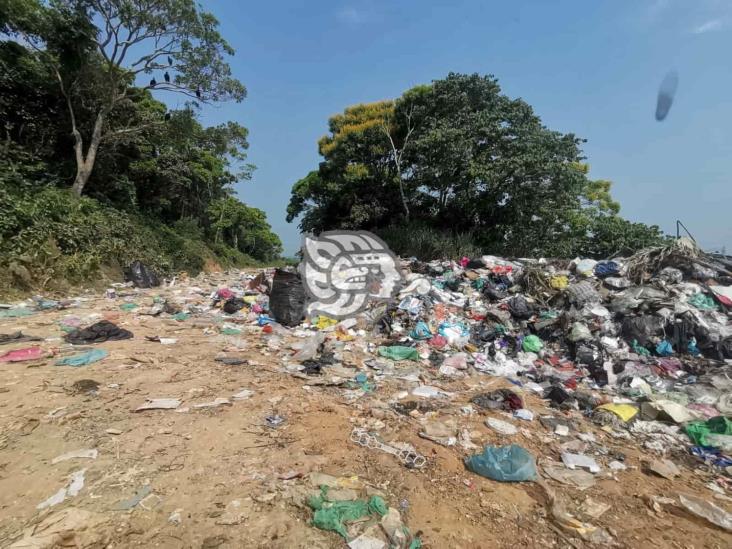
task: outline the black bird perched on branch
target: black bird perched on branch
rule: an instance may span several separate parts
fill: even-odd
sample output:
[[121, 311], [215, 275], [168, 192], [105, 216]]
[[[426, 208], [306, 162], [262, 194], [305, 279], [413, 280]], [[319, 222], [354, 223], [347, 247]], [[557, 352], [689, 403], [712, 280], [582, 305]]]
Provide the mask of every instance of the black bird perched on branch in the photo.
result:
[[198, 99], [201, 99], [201, 90], [199, 86], [196, 91], [196, 95]]
[[166, 83], [169, 83], [170, 81], [170, 76], [168, 72], [166, 71], [164, 74], [164, 78]]
[[165, 121], [169, 121], [171, 118], [171, 114], [170, 112], [166, 112], [164, 118]]
[[156, 78], [152, 78], [150, 82], [150, 87], [154, 87], [158, 84], [157, 83], [155, 79]]
[[169, 65], [170, 66], [172, 66], [173, 62], [173, 60], [169, 55], [167, 58]]

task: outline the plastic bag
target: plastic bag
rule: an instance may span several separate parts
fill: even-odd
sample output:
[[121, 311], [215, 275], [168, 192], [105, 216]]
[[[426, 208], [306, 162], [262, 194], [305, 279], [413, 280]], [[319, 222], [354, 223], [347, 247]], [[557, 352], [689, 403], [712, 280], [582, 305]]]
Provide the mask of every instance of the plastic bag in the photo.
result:
[[419, 321], [413, 330], [409, 334], [412, 339], [420, 340], [429, 339], [433, 336], [428, 325], [424, 321]]
[[98, 343], [128, 339], [133, 337], [132, 332], [121, 328], [108, 321], [103, 320], [83, 329], [79, 329], [67, 334], [64, 338], [66, 342], [74, 344], [85, 344]]
[[32, 347], [30, 348], [19, 349], [10, 351], [0, 356], [0, 363], [5, 362], [20, 362], [30, 360], [35, 360], [43, 357], [45, 353], [41, 347]]
[[714, 311], [718, 310], [718, 306], [714, 299], [714, 298], [703, 293], [697, 293], [688, 298], [688, 303], [701, 310], [706, 311]]
[[383, 357], [396, 361], [405, 360], [419, 360], [419, 355], [416, 348], [403, 346], [395, 346], [387, 347], [383, 346], [378, 348], [378, 354]]
[[522, 295], [516, 295], [508, 301], [508, 307], [509, 311], [514, 318], [527, 320], [533, 315], [533, 311], [528, 302]]
[[334, 531], [341, 535], [344, 539], [348, 540], [348, 535], [344, 522], [357, 520], [370, 515], [384, 516], [387, 512], [387, 508], [383, 499], [378, 496], [372, 496], [367, 502], [362, 500], [346, 501], [327, 501], [327, 487], [321, 487], [321, 494], [308, 498], [308, 505], [315, 511], [312, 521], [313, 525], [323, 530]]
[[645, 346], [650, 338], [654, 336], [659, 335], [663, 332], [665, 321], [657, 316], [647, 315], [636, 317], [627, 317], [623, 320], [622, 327], [622, 333], [626, 340], [637, 340], [641, 345]]
[[270, 310], [277, 322], [286, 326], [294, 326], [299, 324], [305, 317], [306, 297], [304, 288], [299, 275], [283, 270], [277, 269], [274, 276], [270, 298]]
[[590, 281], [582, 281], [582, 282], [571, 284], [567, 287], [566, 292], [568, 294], [570, 302], [576, 305], [581, 306], [587, 303], [601, 302], [601, 298], [594, 286]]
[[155, 287], [160, 285], [160, 281], [153, 271], [149, 269], [146, 265], [139, 261], [134, 261], [128, 268], [125, 274], [126, 281], [132, 281], [135, 287], [144, 288], [148, 288]]
[[575, 272], [583, 276], [589, 277], [593, 275], [594, 269], [597, 263], [597, 261], [590, 259], [583, 259], [578, 261], [575, 265]]
[[694, 421], [687, 424], [684, 428], [686, 433], [695, 445], [708, 446], [713, 446], [711, 442], [707, 438], [709, 434], [732, 435], [732, 420], [723, 416], [719, 416], [705, 421]]
[[67, 366], [78, 367], [88, 365], [94, 363], [107, 357], [108, 356], [108, 352], [102, 349], [94, 349], [87, 352], [68, 357], [62, 358], [56, 362], [56, 366]]
[[318, 353], [318, 350], [325, 340], [325, 334], [321, 333], [316, 333], [303, 341], [295, 344], [292, 347], [298, 351], [292, 357], [296, 361], [314, 360]]
[[671, 343], [665, 340], [661, 340], [656, 347], [656, 352], [659, 356], [666, 357], [673, 355], [674, 353]]
[[613, 276], [618, 274], [620, 270], [620, 266], [616, 262], [612, 261], [605, 261], [597, 263], [594, 267], [594, 274], [599, 278], [604, 278], [609, 276]]
[[585, 340], [592, 340], [592, 335], [590, 329], [584, 324], [580, 322], [575, 322], [572, 327], [571, 332], [568, 339], [573, 342], [577, 342]]
[[234, 297], [230, 297], [225, 303], [223, 307], [224, 312], [228, 314], [233, 314], [244, 308], [245, 304], [244, 300]]
[[512, 482], [533, 481], [537, 480], [537, 473], [535, 459], [528, 451], [517, 445], [511, 445], [500, 447], [486, 446], [482, 454], [477, 454], [466, 459], [465, 464], [470, 471], [490, 479], [503, 482]]
[[539, 337], [535, 335], [529, 335], [524, 338], [522, 346], [525, 352], [529, 352], [538, 353], [543, 347], [543, 343]]
[[567, 276], [563, 275], [556, 275], [552, 277], [549, 282], [550, 286], [554, 289], [559, 290], [563, 290], [567, 288], [569, 284], [569, 280]]

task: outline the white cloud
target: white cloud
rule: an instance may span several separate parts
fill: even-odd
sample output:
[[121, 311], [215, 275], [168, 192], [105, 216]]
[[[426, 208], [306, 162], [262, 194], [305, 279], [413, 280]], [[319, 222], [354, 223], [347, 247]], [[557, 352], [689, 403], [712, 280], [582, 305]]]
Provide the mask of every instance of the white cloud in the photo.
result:
[[694, 34], [703, 34], [721, 29], [723, 25], [723, 21], [720, 17], [715, 19], [712, 19], [698, 26], [695, 27], [690, 31]]
[[365, 14], [356, 8], [352, 6], [348, 6], [339, 10], [336, 15], [339, 21], [343, 23], [354, 24], [359, 24], [365, 21]]

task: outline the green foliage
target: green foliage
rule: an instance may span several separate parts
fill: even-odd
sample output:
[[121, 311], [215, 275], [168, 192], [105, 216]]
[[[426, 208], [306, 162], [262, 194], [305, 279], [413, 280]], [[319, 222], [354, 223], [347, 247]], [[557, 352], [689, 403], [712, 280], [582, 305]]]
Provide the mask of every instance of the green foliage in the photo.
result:
[[278, 257], [282, 251], [282, 245], [278, 236], [271, 232], [271, 226], [267, 223], [265, 213], [261, 210], [247, 206], [232, 197], [227, 197], [212, 202], [208, 210], [211, 228], [215, 235], [214, 243], [224, 242], [234, 249], [262, 261], [272, 260]]
[[[420, 242], [411, 247], [405, 235], [403, 249], [430, 250], [441, 256], [444, 243], [455, 239], [488, 252], [509, 255], [599, 255], [622, 248], [631, 251], [663, 237], [657, 228], [628, 222], [617, 216], [620, 206], [610, 195], [611, 182], [590, 180], [580, 146], [583, 141], [572, 134], [564, 134], [547, 129], [526, 102], [503, 95], [496, 79], [490, 76], [450, 74], [444, 79], [413, 88], [394, 101], [352, 106], [329, 120], [330, 133], [319, 141], [319, 150], [324, 160], [316, 170], [294, 184], [286, 215], [289, 222], [299, 218], [301, 230], [318, 232], [334, 228], [379, 230], [385, 227], [419, 227], [412, 232]], [[393, 228], [387, 231], [397, 247], [403, 244]], [[407, 207], [403, 207], [398, 186], [403, 185]]]
[[141, 260], [163, 274], [185, 271], [195, 275], [208, 264], [225, 266], [255, 264], [256, 260], [224, 245], [216, 245], [215, 250], [203, 239], [203, 231], [192, 221], [181, 221], [171, 226], [106, 206], [91, 198], [78, 198], [67, 190], [48, 187], [38, 191], [30, 192], [18, 189], [0, 188], [0, 269], [7, 270], [11, 264], [22, 265], [30, 274], [32, 280], [29, 286], [53, 289], [55, 285], [63, 282], [78, 283], [97, 278], [102, 267], [111, 267], [119, 272], [133, 260]]
[[[22, 273], [23, 285], [47, 285], [65, 279], [74, 283], [97, 278], [101, 268], [111, 266], [118, 274], [132, 259], [140, 259], [163, 272], [190, 271], [274, 260], [282, 249], [261, 211], [248, 207], [234, 198], [233, 184], [250, 178], [254, 167], [247, 163], [248, 129], [233, 121], [206, 128], [198, 120], [193, 102], [173, 112], [153, 97], [151, 89], [134, 87], [134, 75], [158, 70], [156, 58], [172, 76], [170, 84], [158, 75], [164, 90], [188, 92], [202, 101], [244, 98], [245, 88], [232, 78], [223, 58], [233, 52], [216, 30], [217, 22], [197, 8], [191, 0], [103, 0], [99, 2], [60, 0], [9, 0], [0, 3], [0, 32], [12, 38], [0, 43], [0, 117], [3, 135], [0, 141], [0, 262]], [[101, 5], [119, 23], [157, 34], [167, 27], [180, 52], [145, 58], [135, 69], [133, 55], [145, 56], [146, 44], [138, 43], [124, 57], [119, 50], [113, 63], [111, 44], [103, 47], [94, 41], [109, 30], [97, 11]], [[79, 164], [74, 153], [76, 128], [85, 143], [94, 132], [103, 112], [100, 143], [82, 201], [59, 189], [70, 185]], [[222, 200], [244, 214], [227, 232], [227, 240], [216, 243], [208, 209]], [[20, 281], [4, 276], [5, 285]], [[151, 9], [141, 14], [140, 6]], [[240, 242], [231, 242], [234, 233]]]
[[396, 254], [405, 257], [416, 257], [423, 260], [444, 259], [451, 259], [463, 257], [477, 257], [482, 255], [482, 250], [476, 243], [475, 235], [471, 232], [455, 233], [448, 230], [441, 230], [416, 222], [412, 222], [408, 224], [394, 225], [378, 230], [377, 234], [383, 239]]

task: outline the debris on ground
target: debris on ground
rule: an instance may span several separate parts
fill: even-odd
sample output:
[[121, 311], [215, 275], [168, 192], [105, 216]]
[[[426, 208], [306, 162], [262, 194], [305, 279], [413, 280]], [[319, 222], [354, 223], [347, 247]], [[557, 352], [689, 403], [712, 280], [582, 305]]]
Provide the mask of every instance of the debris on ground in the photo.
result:
[[732, 545], [732, 274], [729, 260], [704, 254], [682, 239], [624, 258], [593, 260], [511, 259], [485, 256], [456, 261], [401, 260], [404, 287], [390, 300], [376, 301], [346, 321], [308, 312], [302, 281], [293, 269], [264, 269], [179, 277], [169, 286], [138, 264], [129, 283], [65, 299], [41, 296], [0, 308], [1, 373], [0, 462], [0, 546], [115, 545], [223, 547], [235, 540], [237, 546], [391, 548], [541, 545], [582, 547], [597, 544], [662, 547], [682, 538], [717, 547]]

